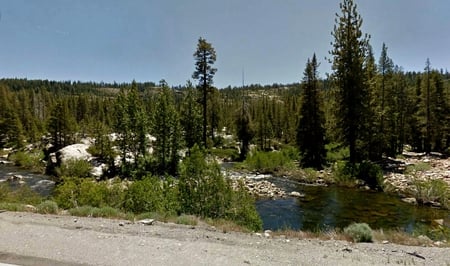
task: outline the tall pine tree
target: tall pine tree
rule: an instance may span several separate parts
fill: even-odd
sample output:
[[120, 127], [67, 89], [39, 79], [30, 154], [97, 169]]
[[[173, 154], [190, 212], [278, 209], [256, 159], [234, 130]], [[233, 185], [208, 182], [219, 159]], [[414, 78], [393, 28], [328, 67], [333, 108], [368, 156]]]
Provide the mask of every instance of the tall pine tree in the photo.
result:
[[340, 5], [341, 11], [341, 15], [337, 14], [335, 27], [332, 34], [334, 38], [333, 49], [329, 52], [332, 56], [332, 64], [333, 76], [337, 91], [337, 121], [343, 143], [349, 147], [351, 163], [356, 163], [368, 158], [366, 141], [365, 136], [371, 126], [368, 122], [370, 115], [369, 103], [370, 99], [366, 82], [366, 74], [364, 70], [364, 62], [368, 45], [369, 35], [363, 35], [361, 30], [362, 24], [362, 19], [357, 10], [357, 6], [353, 0], [344, 0]]
[[315, 54], [314, 54], [311, 61], [308, 59], [304, 73], [303, 86], [304, 89], [302, 97], [300, 117], [297, 130], [297, 142], [301, 155], [300, 163], [302, 167], [312, 167], [320, 170], [325, 162], [326, 153], [325, 148], [325, 131], [324, 124], [325, 122], [324, 113], [321, 107], [322, 103], [320, 95], [317, 69], [318, 65]]

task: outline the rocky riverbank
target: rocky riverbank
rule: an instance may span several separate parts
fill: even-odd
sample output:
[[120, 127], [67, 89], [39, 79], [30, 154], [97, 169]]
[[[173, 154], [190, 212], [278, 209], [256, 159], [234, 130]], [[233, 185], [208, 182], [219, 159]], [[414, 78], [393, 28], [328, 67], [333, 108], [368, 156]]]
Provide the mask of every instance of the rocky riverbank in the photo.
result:
[[[405, 201], [411, 203], [416, 204], [419, 202], [436, 207], [441, 207], [443, 201], [448, 201], [450, 193], [450, 158], [444, 158], [439, 154], [435, 154], [427, 155], [423, 153], [404, 152], [402, 158], [390, 159], [386, 166], [386, 171], [384, 177], [384, 185], [389, 192], [393, 192], [403, 196]], [[431, 191], [437, 189], [431, 184], [440, 185], [439, 189], [443, 190], [447, 189], [447, 199], [433, 197], [438, 191]], [[445, 195], [445, 190], [440, 193]]]

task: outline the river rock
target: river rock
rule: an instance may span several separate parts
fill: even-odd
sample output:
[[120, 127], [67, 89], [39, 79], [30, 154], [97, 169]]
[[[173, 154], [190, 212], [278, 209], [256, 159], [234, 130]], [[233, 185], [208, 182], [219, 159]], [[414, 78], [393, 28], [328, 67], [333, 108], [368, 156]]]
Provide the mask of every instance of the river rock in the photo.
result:
[[153, 219], [142, 219], [144, 220], [140, 220], [136, 222], [144, 225], [153, 225], [153, 224], [155, 220]]
[[415, 205], [417, 204], [417, 200], [416, 199], [411, 197], [412, 198], [402, 198], [401, 200], [404, 202]]
[[304, 194], [301, 193], [296, 191], [292, 191], [289, 195], [293, 197], [304, 197]]

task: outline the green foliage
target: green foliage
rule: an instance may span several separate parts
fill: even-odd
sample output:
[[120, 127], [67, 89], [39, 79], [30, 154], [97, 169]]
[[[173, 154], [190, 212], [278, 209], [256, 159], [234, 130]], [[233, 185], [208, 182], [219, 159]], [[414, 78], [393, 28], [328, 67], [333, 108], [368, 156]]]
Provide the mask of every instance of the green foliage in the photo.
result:
[[203, 127], [202, 136], [204, 148], [206, 148], [207, 142], [207, 109], [208, 96], [211, 90], [210, 89], [213, 83], [213, 77], [217, 70], [217, 69], [212, 67], [216, 60], [216, 54], [215, 50], [212, 45], [205, 40], [206, 39], [200, 37], [198, 41], [196, 52], [194, 54], [195, 64], [196, 68], [192, 76], [192, 78], [199, 81], [198, 86], [201, 93], [201, 103], [203, 111], [202, 115], [203, 117]]
[[334, 163], [336, 162], [345, 160], [349, 158], [349, 151], [348, 147], [341, 147], [343, 146], [337, 143], [330, 143], [325, 145], [325, 147], [327, 151], [326, 160], [330, 163]]
[[59, 210], [58, 205], [56, 202], [50, 200], [46, 200], [37, 205], [36, 208], [37, 212], [43, 214], [57, 214]]
[[14, 153], [9, 156], [9, 159], [14, 162], [15, 165], [23, 168], [38, 172], [43, 172], [44, 168], [43, 160], [44, 156], [42, 152], [38, 151], [27, 152], [21, 151], [19, 151]]
[[372, 230], [368, 224], [364, 223], [353, 223], [344, 229], [344, 233], [348, 234], [351, 238], [352, 237], [355, 242], [372, 242]]
[[368, 89], [367, 82], [369, 78], [367, 75], [365, 62], [369, 45], [369, 36], [362, 33], [362, 19], [357, 10], [357, 6], [353, 0], [343, 0], [340, 5], [341, 13], [336, 15], [336, 24], [332, 33], [334, 38], [333, 49], [330, 53], [332, 57], [333, 69], [332, 76], [336, 91], [336, 115], [337, 123], [341, 140], [349, 147], [350, 163], [357, 163], [367, 158], [367, 148], [369, 141], [371, 125], [370, 120], [372, 116], [370, 107], [370, 95]]
[[121, 211], [115, 208], [109, 207], [108, 206], [99, 208], [85, 205], [85, 206], [78, 207], [69, 209], [69, 211], [70, 215], [74, 216], [87, 217], [94, 217], [113, 218], [122, 218], [124, 215]]
[[424, 204], [429, 204], [435, 202], [441, 203], [443, 207], [448, 208], [450, 207], [450, 187], [444, 180], [436, 179], [424, 179], [417, 177], [413, 177], [412, 187], [413, 195], [418, 201]]
[[129, 186], [126, 192], [124, 204], [124, 208], [135, 213], [152, 212], [158, 212], [163, 210], [163, 190], [161, 181], [158, 177], [148, 176], [141, 180], [135, 181]]
[[13, 189], [8, 184], [2, 183], [0, 185], [0, 200], [1, 202], [10, 203], [16, 203], [36, 205], [42, 201], [42, 197], [37, 193], [32, 190], [31, 189], [31, 188], [25, 185], [17, 187]]
[[57, 167], [56, 172], [59, 177], [67, 176], [72, 177], [81, 177], [79, 178], [89, 177], [91, 172], [92, 168], [91, 164], [85, 160], [70, 159], [61, 165], [61, 166]]
[[95, 207], [102, 207], [109, 206], [117, 208], [121, 207], [124, 197], [123, 189], [120, 183], [114, 183], [110, 185], [104, 181], [102, 182], [96, 182], [95, 180], [88, 178], [83, 178], [63, 177], [61, 183], [55, 188], [54, 199], [61, 208], [66, 209], [75, 208], [79, 206], [89, 205]]
[[156, 103], [156, 109], [153, 118], [153, 128], [152, 133], [156, 139], [153, 146], [154, 147], [154, 151], [153, 155], [156, 162], [155, 166], [158, 174], [166, 174], [175, 175], [178, 169], [179, 155], [178, 156], [181, 144], [181, 128], [179, 115], [175, 107], [173, 92], [168, 87], [164, 82], [162, 85], [162, 92], [159, 96]]
[[364, 161], [357, 165], [358, 171], [357, 175], [358, 179], [363, 180], [370, 188], [375, 189], [379, 189], [383, 188], [383, 173], [381, 168], [379, 165], [369, 161]]
[[231, 187], [229, 182], [222, 175], [220, 169], [217, 163], [207, 163], [204, 153], [196, 145], [191, 149], [191, 154], [183, 162], [181, 166], [179, 181], [180, 200], [182, 213], [198, 215], [204, 217], [209, 217], [216, 218], [225, 216], [225, 212], [229, 206], [230, 202]]
[[0, 202], [0, 209], [2, 210], [18, 212], [23, 212], [27, 210], [26, 206], [24, 204], [20, 203], [1, 202]]
[[425, 162], [417, 162], [419, 163], [408, 165], [407, 165], [405, 170], [405, 174], [411, 174], [413, 175], [420, 172], [424, 172], [429, 170], [431, 169], [431, 165], [429, 163]]
[[301, 154], [300, 163], [301, 167], [312, 167], [317, 169], [321, 169], [325, 163], [326, 150], [325, 149], [325, 127], [324, 129], [325, 120], [324, 113], [322, 109], [322, 99], [319, 92], [318, 71], [317, 73], [318, 64], [314, 53], [312, 60], [308, 60], [304, 74], [303, 85], [304, 91], [302, 98], [300, 112], [300, 116], [297, 128], [297, 144]]
[[354, 165], [348, 162], [344, 161], [338, 161], [333, 164], [332, 169], [333, 177], [335, 182], [341, 185], [349, 186], [353, 186], [355, 185], [356, 175], [356, 170]]
[[257, 151], [248, 156], [244, 162], [240, 165], [245, 168], [252, 171], [257, 171], [263, 173], [275, 173], [279, 171], [291, 169], [295, 167], [294, 160], [293, 158], [298, 157], [298, 154], [295, 149], [288, 149], [286, 150], [269, 152], [265, 152]]
[[228, 160], [233, 161], [237, 160], [239, 158], [239, 154], [237, 149], [233, 148], [213, 148], [208, 150], [208, 153], [211, 154], [211, 155], [219, 158]]
[[262, 229], [262, 223], [254, 204], [254, 199], [250, 196], [242, 183], [237, 190], [233, 190], [229, 181], [221, 174], [219, 166], [214, 162], [208, 163], [202, 151], [195, 145], [189, 157], [187, 157], [181, 166], [179, 185], [179, 197], [182, 213], [197, 215], [203, 217], [210, 217], [216, 219], [229, 219], [241, 225], [256, 231]]
[[258, 231], [262, 230], [263, 226], [262, 221], [255, 207], [255, 199], [250, 196], [243, 182], [240, 182], [238, 185], [237, 190], [233, 191], [232, 196], [230, 207], [228, 211], [227, 218], [233, 221], [237, 224], [245, 227], [253, 231]]

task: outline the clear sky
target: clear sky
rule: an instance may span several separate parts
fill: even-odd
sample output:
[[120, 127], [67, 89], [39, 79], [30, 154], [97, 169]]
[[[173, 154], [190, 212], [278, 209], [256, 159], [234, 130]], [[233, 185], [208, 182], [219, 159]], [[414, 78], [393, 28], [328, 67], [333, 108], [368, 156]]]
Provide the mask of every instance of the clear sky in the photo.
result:
[[[218, 88], [242, 85], [242, 72], [244, 68], [246, 84], [292, 83], [301, 80], [306, 61], [315, 52], [321, 65], [319, 70], [322, 76], [331, 69], [325, 58], [331, 48], [332, 32], [336, 12], [339, 12], [339, 0], [38, 0], [0, 0], [0, 77], [38, 79], [118, 82], [166, 80], [171, 86], [184, 85], [194, 70], [193, 54], [200, 36], [204, 37], [216, 49], [217, 59], [215, 66], [219, 69], [213, 81]], [[396, 64], [407, 70], [422, 71], [429, 57], [433, 68], [450, 70], [450, 0], [356, 0], [359, 12], [364, 19], [363, 30], [371, 35], [371, 41], [377, 60], [383, 41], [388, 47], [388, 54]]]

